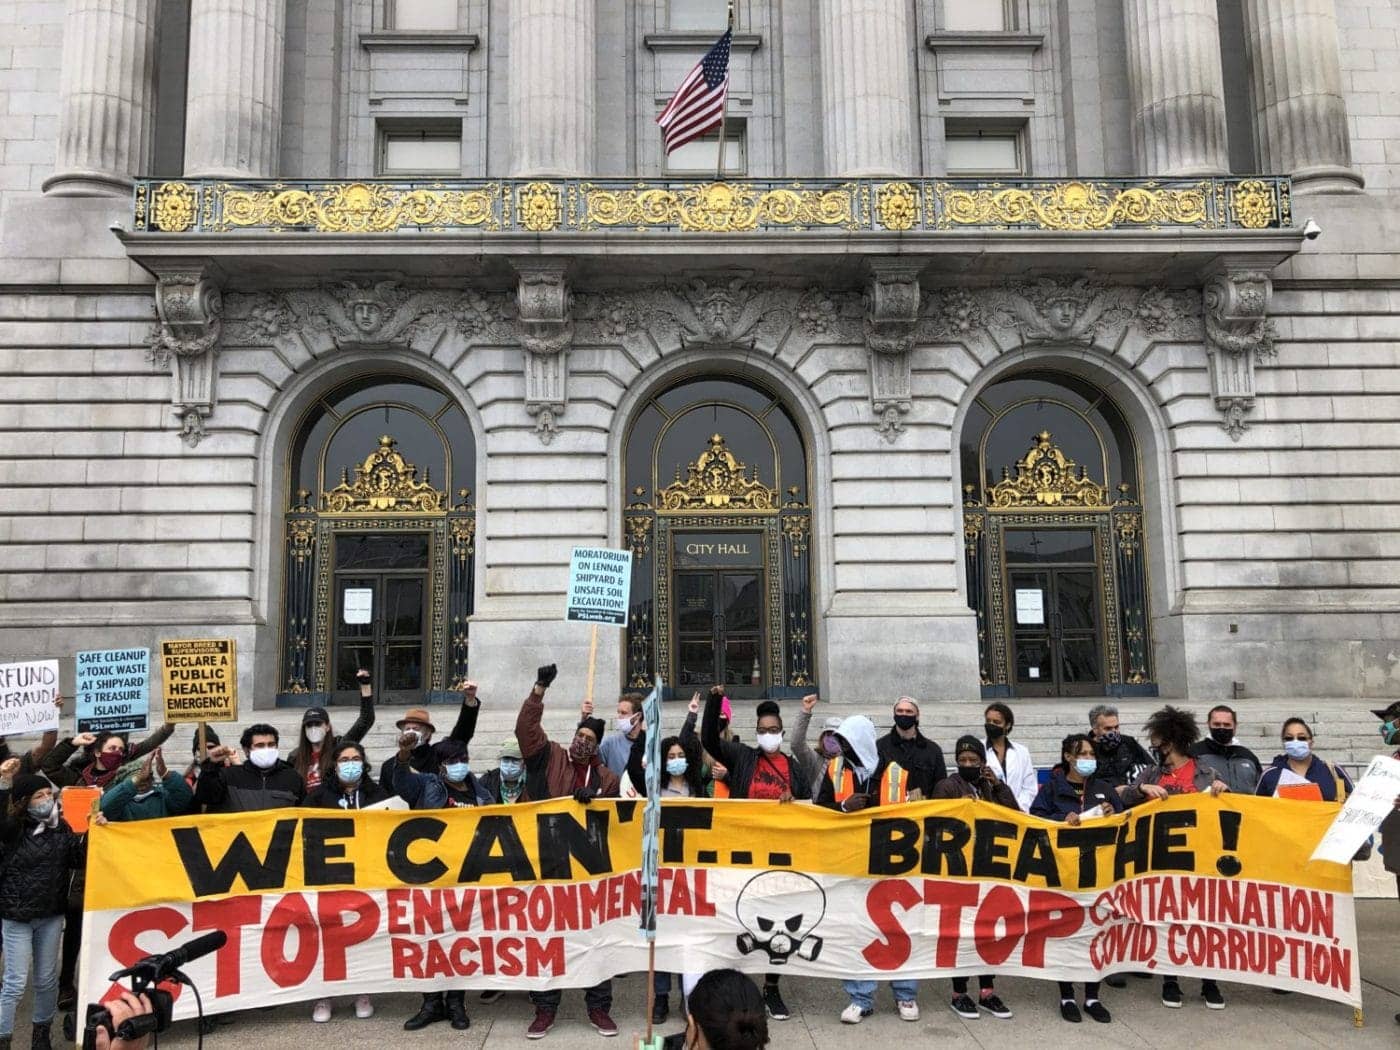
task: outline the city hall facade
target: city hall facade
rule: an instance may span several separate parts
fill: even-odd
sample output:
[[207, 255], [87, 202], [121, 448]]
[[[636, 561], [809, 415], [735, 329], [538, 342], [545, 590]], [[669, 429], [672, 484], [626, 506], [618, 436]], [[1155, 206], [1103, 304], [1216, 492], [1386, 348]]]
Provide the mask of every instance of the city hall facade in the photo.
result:
[[598, 690], [645, 688], [658, 674], [677, 695], [720, 681], [735, 698], [1175, 697], [1400, 695], [1400, 196], [1400, 48], [1392, 5], [1362, 0], [739, 1], [724, 144], [714, 133], [666, 156], [653, 118], [725, 24], [724, 2], [588, 0], [74, 0], [10, 6], [9, 115], [0, 119], [0, 384], [0, 650], [13, 660], [203, 636], [236, 638], [245, 693], [257, 707], [352, 700], [356, 668], [371, 666], [381, 699], [417, 704], [474, 677], [495, 697], [528, 687], [537, 664], [554, 660], [581, 693], [592, 632], [562, 618], [571, 548], [604, 545], [633, 553], [629, 625], [599, 630]]

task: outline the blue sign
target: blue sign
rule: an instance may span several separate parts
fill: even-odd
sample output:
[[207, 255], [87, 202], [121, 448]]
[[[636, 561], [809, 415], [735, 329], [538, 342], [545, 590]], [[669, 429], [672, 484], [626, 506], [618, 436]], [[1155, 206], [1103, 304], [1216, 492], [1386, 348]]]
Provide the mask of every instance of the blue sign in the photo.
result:
[[658, 676], [653, 689], [643, 702], [642, 707], [647, 738], [645, 761], [646, 800], [643, 815], [642, 897], [640, 928], [644, 931], [647, 940], [655, 940], [657, 905], [659, 886], [659, 834], [660, 802], [662, 793], [661, 723], [660, 698], [663, 691], [662, 679]]
[[572, 620], [626, 626], [628, 621], [632, 556], [630, 551], [583, 547], [573, 549], [570, 567], [570, 577], [566, 605], [566, 620]]
[[150, 650], [142, 648], [87, 651], [76, 653], [76, 717], [78, 733], [92, 732], [144, 730], [148, 727], [149, 699]]

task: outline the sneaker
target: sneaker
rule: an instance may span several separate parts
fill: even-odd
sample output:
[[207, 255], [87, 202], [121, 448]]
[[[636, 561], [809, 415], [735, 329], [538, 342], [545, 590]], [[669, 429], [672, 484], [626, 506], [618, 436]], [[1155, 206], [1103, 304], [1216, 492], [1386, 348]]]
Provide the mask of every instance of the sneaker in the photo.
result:
[[544, 1007], [536, 1007], [535, 1016], [526, 1033], [526, 1039], [541, 1039], [551, 1030], [555, 1022], [555, 1011]]
[[1103, 1004], [1097, 1000], [1087, 1000], [1084, 1005], [1084, 1012], [1097, 1023], [1107, 1024], [1111, 1022], [1111, 1014]]
[[1009, 1019], [1014, 1015], [996, 994], [987, 994], [980, 996], [978, 1005], [995, 1017], [1002, 1019]]
[[1163, 1005], [1169, 1008], [1180, 1008], [1183, 1004], [1183, 998], [1181, 989], [1178, 983], [1174, 981], [1169, 981], [1164, 983], [1162, 990], [1161, 999]]
[[950, 1009], [964, 1019], [977, 1019], [979, 1015], [977, 1006], [967, 994], [954, 994], [950, 1002]]
[[912, 1000], [896, 1002], [900, 1018], [905, 1021], [912, 1022], [917, 1022], [920, 1018], [920, 1011], [917, 1002]]
[[371, 998], [367, 995], [359, 995], [355, 1001], [355, 1016], [360, 1019], [366, 1019], [371, 1018], [374, 1014], [374, 1006]]
[[863, 1009], [858, 1004], [853, 1002], [846, 1007], [840, 1015], [840, 1021], [845, 1024], [859, 1024], [864, 1018], [873, 1014], [873, 1009]]
[[320, 1023], [326, 1023], [331, 1019], [332, 1013], [331, 1004], [329, 1000], [319, 1000], [314, 1005], [312, 1015], [313, 1022]]
[[1214, 1010], [1223, 1010], [1225, 1006], [1225, 1000], [1217, 984], [1213, 980], [1202, 983], [1202, 996], [1208, 1008]]
[[588, 1020], [599, 1034], [609, 1038], [618, 1035], [618, 1028], [606, 1009], [600, 1008], [593, 1008], [588, 1011]]
[[1060, 1011], [1062, 1019], [1067, 1022], [1076, 1023], [1080, 1023], [1082, 1019], [1080, 1011], [1075, 1001], [1071, 1000], [1062, 1000], [1060, 1004]]
[[481, 992], [479, 998], [479, 1002], [486, 1004], [494, 1003], [502, 997], [504, 992], [498, 989], [494, 989]]
[[791, 1015], [781, 995], [778, 984], [765, 983], [763, 991], [763, 997], [768, 1016], [775, 1020], [784, 1020], [789, 1019]]
[[665, 1023], [669, 1016], [669, 994], [656, 994], [654, 998], [652, 1013], [652, 1025], [661, 1025]]

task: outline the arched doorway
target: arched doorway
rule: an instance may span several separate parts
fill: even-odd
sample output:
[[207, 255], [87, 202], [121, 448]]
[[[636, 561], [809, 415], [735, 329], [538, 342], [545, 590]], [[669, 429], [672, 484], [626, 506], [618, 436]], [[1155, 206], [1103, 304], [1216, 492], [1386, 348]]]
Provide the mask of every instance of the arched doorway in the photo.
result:
[[968, 601], [977, 614], [980, 674], [984, 696], [1157, 695], [1150, 632], [1148, 573], [1140, 492], [1142, 472], [1136, 440], [1123, 412], [1103, 391], [1077, 376], [1029, 370], [999, 380], [980, 392], [965, 417], [960, 446], [964, 493], [964, 532]]
[[736, 698], [782, 697], [811, 692], [815, 664], [811, 624], [809, 471], [805, 447], [793, 418], [773, 393], [751, 384], [716, 377], [687, 380], [646, 401], [633, 418], [624, 442], [625, 534], [634, 556], [630, 622], [627, 635], [625, 685], [644, 688], [656, 673], [679, 695], [720, 682]]
[[297, 424], [287, 467], [282, 684], [283, 698], [306, 703], [308, 693], [325, 703], [358, 703], [357, 668], [371, 668], [376, 695], [386, 703], [421, 703], [468, 677], [468, 622], [473, 607], [475, 515], [470, 488], [476, 461], [474, 436], [461, 406], [441, 389], [416, 379], [378, 374], [351, 379], [315, 401]]

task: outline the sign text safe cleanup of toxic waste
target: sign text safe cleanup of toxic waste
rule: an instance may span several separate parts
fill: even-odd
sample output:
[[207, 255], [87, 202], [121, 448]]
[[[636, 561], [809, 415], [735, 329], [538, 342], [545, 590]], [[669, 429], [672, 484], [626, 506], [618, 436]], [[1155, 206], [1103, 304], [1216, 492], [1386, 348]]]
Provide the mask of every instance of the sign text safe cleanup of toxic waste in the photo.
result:
[[[996, 972], [1078, 982], [1129, 969], [1228, 979], [1359, 1003], [1355, 924], [1347, 867], [1306, 860], [1337, 809], [1334, 805], [1225, 796], [1176, 798], [1073, 828], [976, 802], [929, 802], [843, 814], [804, 805], [679, 800], [662, 805], [657, 966], [685, 972], [734, 965], [752, 972], [790, 971], [827, 977], [911, 978]], [[104, 877], [88, 881], [83, 995], [109, 993], [106, 975], [182, 938], [215, 928], [229, 932], [226, 948], [190, 968], [213, 1012], [329, 995], [460, 987], [571, 988], [646, 967], [646, 943], [635, 930], [641, 905], [641, 808], [634, 802], [554, 802], [426, 812], [383, 811], [319, 815], [288, 811], [106, 825], [93, 829], [89, 861]]]

